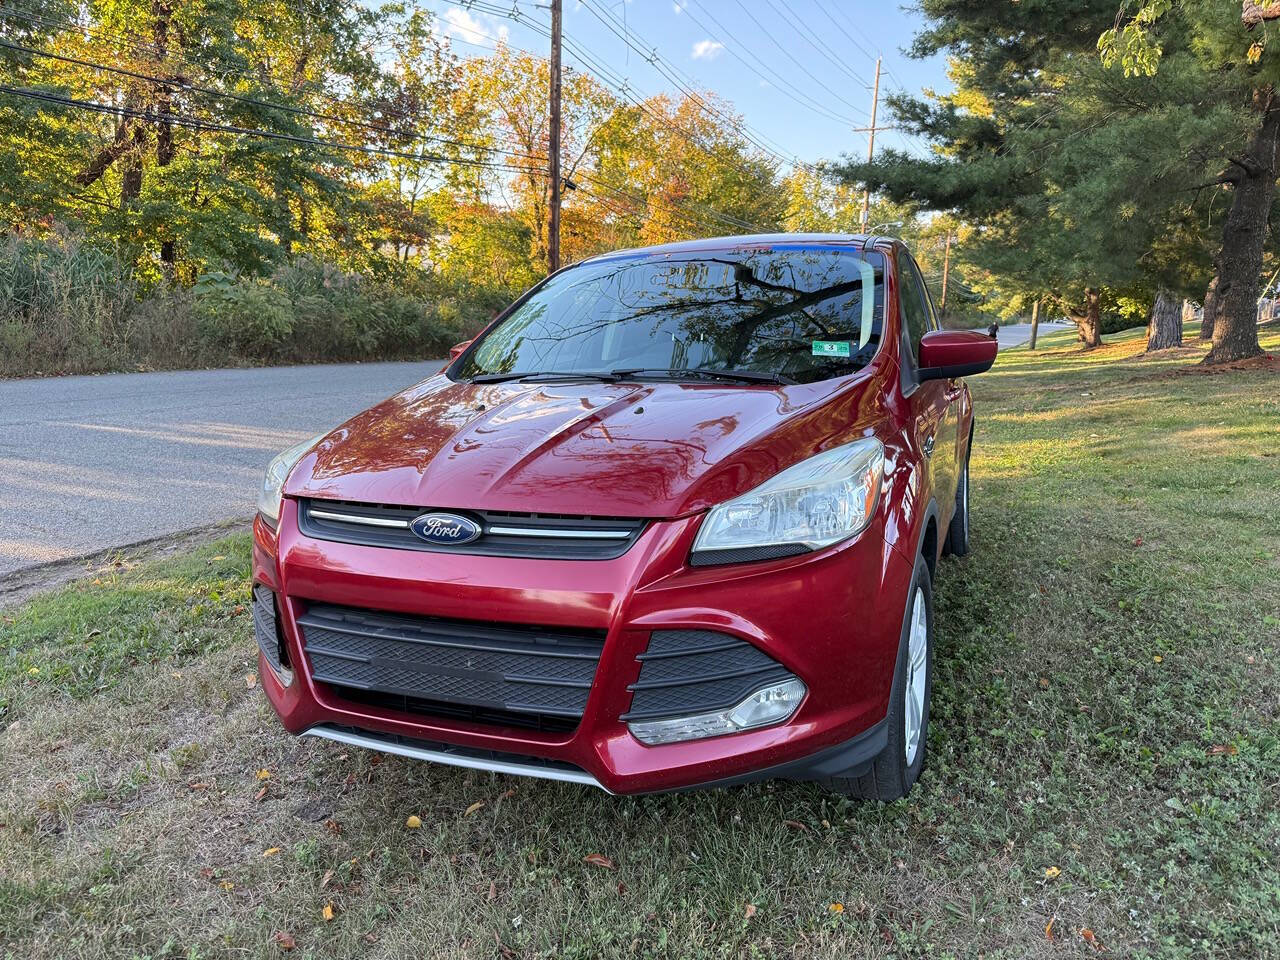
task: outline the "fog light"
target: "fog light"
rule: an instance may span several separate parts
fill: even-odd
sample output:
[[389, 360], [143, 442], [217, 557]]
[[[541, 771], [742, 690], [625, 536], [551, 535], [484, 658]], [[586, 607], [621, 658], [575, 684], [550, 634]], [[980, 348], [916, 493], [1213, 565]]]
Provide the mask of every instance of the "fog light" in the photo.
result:
[[757, 690], [735, 706], [727, 710], [679, 718], [628, 723], [629, 730], [642, 744], [655, 745], [699, 739], [733, 733], [780, 723], [786, 720], [793, 714], [806, 693], [806, 686], [797, 677]]

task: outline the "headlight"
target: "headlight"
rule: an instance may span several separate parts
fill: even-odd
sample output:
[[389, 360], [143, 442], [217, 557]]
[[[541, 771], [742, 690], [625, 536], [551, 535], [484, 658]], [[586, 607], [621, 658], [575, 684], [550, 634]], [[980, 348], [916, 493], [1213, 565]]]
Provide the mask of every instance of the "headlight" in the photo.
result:
[[882, 481], [884, 458], [883, 444], [875, 438], [866, 438], [823, 452], [789, 468], [748, 493], [714, 507], [703, 522], [691, 551], [692, 565], [739, 562], [794, 555], [830, 545], [862, 532], [874, 514]]
[[267, 467], [257, 500], [257, 510], [273, 528], [278, 525], [281, 505], [281, 493], [283, 485], [289, 473], [301, 457], [326, 434], [321, 434], [290, 447], [273, 458]]

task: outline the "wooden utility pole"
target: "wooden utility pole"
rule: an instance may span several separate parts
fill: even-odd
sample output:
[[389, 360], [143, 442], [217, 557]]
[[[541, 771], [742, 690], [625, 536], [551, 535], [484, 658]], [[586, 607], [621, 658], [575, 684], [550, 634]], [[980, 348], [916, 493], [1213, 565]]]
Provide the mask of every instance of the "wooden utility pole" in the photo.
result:
[[549, 272], [556, 272], [561, 266], [560, 240], [561, 174], [560, 158], [561, 150], [560, 134], [561, 130], [561, 60], [562, 0], [551, 0], [551, 44], [550, 83], [549, 153], [550, 203], [548, 234], [548, 260]]
[[1033, 304], [1030, 332], [1028, 347], [1029, 351], [1034, 351], [1036, 347], [1039, 319], [1040, 300], [1038, 298]]
[[946, 236], [944, 255], [944, 263], [942, 277], [942, 287], [939, 305], [939, 312], [945, 313], [949, 282], [949, 272], [952, 235], [950, 228], [948, 228]]
[[[876, 130], [878, 106], [878, 94], [881, 70], [881, 58], [877, 58], [873, 94], [873, 101], [871, 113], [871, 122], [868, 131], [868, 163], [872, 163], [874, 156], [874, 142]], [[868, 227], [869, 217], [870, 190], [868, 186], [864, 193], [864, 198], [860, 220], [864, 233]]]

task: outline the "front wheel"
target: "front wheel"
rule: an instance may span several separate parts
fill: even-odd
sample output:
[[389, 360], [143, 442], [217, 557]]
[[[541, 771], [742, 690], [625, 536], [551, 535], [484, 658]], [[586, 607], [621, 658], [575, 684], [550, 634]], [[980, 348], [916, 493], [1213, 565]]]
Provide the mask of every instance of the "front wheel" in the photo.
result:
[[834, 777], [825, 781], [825, 786], [834, 791], [858, 798], [891, 801], [905, 797], [920, 775], [925, 761], [932, 681], [934, 621], [931, 576], [923, 558], [918, 556], [911, 583], [900, 640], [887, 719], [888, 744], [863, 775], [855, 777]]

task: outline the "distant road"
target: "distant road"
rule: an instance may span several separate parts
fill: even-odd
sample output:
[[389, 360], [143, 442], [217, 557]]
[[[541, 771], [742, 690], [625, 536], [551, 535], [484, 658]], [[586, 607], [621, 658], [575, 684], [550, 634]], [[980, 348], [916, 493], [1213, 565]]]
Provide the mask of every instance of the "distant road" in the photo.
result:
[[[1030, 324], [1011, 324], [999, 326], [997, 337], [1000, 349], [1006, 349], [1029, 341], [1031, 328]], [[1038, 338], [1062, 329], [1071, 328], [1073, 324], [1065, 322], [1040, 322], [1038, 330]], [[981, 328], [984, 333], [985, 328]]]
[[22, 568], [83, 555], [226, 520], [251, 517], [265, 463], [279, 450], [334, 426], [373, 403], [438, 371], [442, 360], [409, 363], [382, 363], [68, 377], [0, 382], [0, 578]]

